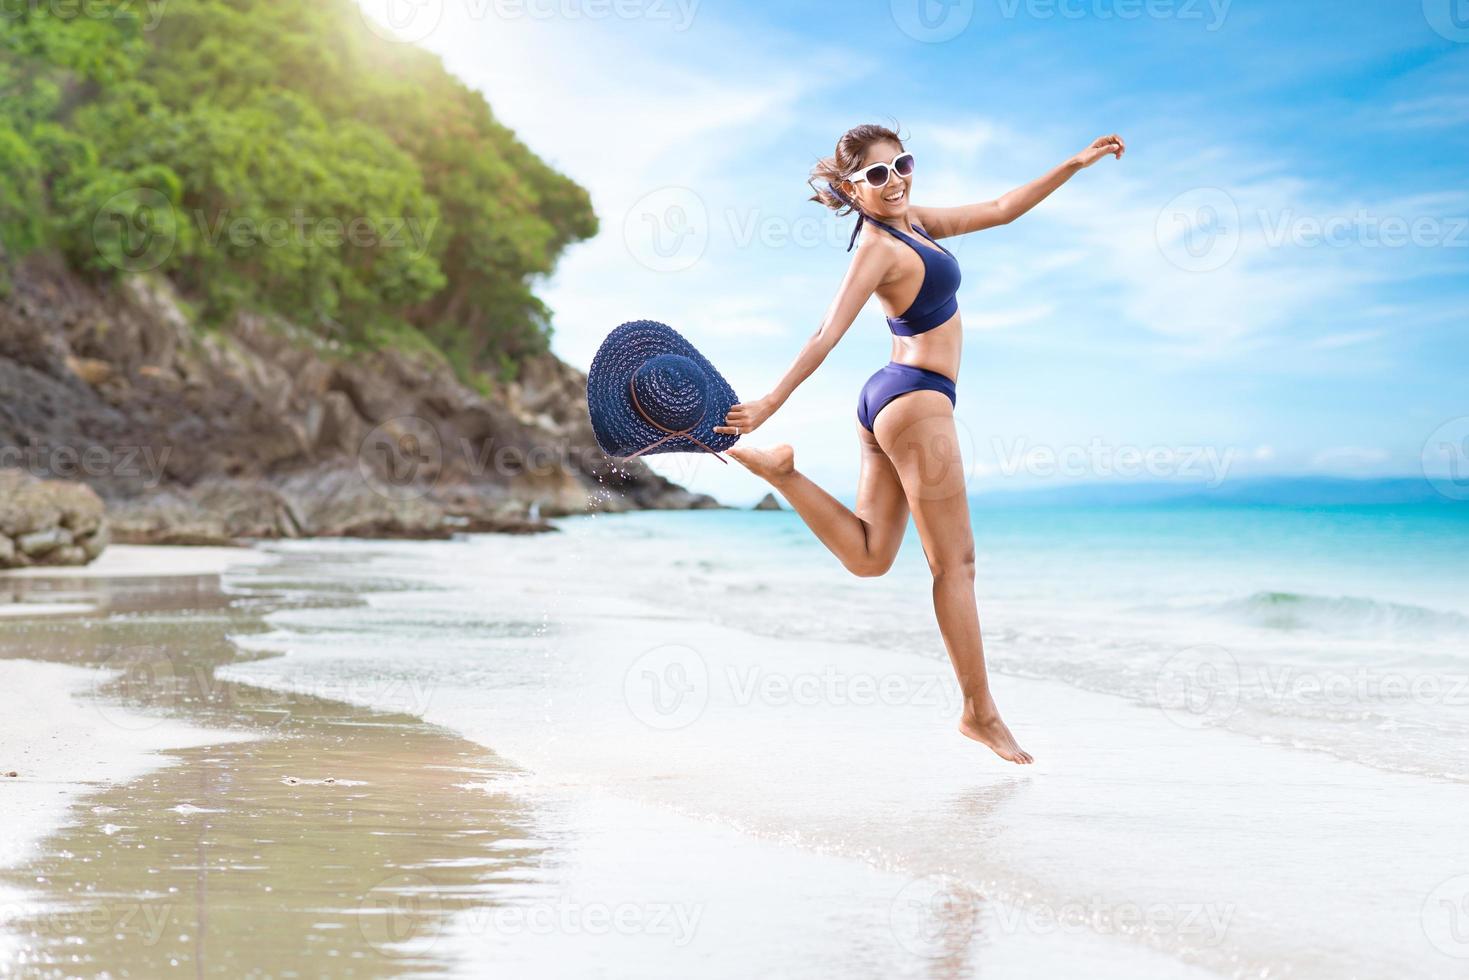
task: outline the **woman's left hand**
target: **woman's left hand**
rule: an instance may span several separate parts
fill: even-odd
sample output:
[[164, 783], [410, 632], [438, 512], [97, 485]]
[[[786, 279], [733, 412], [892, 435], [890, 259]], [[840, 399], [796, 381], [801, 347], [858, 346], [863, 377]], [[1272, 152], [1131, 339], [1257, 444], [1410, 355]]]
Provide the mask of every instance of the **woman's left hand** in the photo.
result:
[[1112, 135], [1100, 137], [1074, 158], [1079, 162], [1082, 168], [1088, 167], [1108, 155], [1114, 155], [1119, 161], [1127, 149], [1124, 141], [1117, 133]]
[[725, 417], [725, 425], [714, 427], [713, 432], [721, 434], [743, 435], [754, 431], [773, 414], [777, 406], [767, 397], [733, 405]]

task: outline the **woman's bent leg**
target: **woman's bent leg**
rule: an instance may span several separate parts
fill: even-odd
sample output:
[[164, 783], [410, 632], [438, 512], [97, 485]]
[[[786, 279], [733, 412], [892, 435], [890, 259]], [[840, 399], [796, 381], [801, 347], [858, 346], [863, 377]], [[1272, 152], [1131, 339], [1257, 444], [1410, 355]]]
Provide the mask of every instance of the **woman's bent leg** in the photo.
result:
[[737, 446], [728, 453], [756, 474], [767, 480], [787, 501], [822, 542], [852, 573], [863, 577], [882, 575], [890, 568], [901, 542], [908, 518], [908, 504], [898, 474], [872, 434], [858, 424], [862, 458], [855, 512], [795, 469], [792, 447], [783, 445], [764, 450]]

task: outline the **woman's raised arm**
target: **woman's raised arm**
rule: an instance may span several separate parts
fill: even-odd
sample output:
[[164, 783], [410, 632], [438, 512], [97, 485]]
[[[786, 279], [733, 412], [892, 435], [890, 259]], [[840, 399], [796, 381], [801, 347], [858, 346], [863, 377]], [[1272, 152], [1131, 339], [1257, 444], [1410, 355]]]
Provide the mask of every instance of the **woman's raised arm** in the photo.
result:
[[1012, 190], [991, 201], [955, 207], [911, 207], [911, 214], [933, 238], [951, 237], [1010, 223], [1033, 208], [1056, 190], [1077, 172], [1090, 166], [1105, 156], [1114, 155], [1119, 161], [1127, 148], [1121, 136], [1115, 134], [1099, 138], [1083, 150], [1039, 178]]

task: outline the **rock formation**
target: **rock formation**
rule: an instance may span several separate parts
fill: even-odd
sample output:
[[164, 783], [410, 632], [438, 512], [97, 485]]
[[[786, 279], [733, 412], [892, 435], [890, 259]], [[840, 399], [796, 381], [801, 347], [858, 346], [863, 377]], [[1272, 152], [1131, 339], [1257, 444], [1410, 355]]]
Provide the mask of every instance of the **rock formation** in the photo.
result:
[[779, 511], [784, 509], [776, 497], [773, 493], [767, 493], [763, 498], [754, 505], [752, 509], [758, 511]]
[[0, 569], [41, 565], [84, 565], [96, 557], [108, 545], [109, 533], [102, 501], [88, 486], [76, 482], [39, 480], [19, 470], [0, 470]]
[[[462, 530], [528, 531], [549, 528], [543, 518], [592, 511], [719, 506], [711, 497], [689, 493], [652, 472], [640, 461], [614, 464], [597, 449], [585, 411], [585, 376], [548, 354], [524, 364], [517, 379], [483, 392], [465, 383], [439, 355], [427, 349], [350, 350], [275, 318], [242, 314], [217, 327], [202, 326], [164, 278], [135, 277], [110, 288], [92, 285], [55, 264], [37, 260], [21, 267], [0, 307], [0, 468], [86, 484], [105, 500], [115, 540], [204, 544], [232, 539], [334, 535], [440, 537]], [[82, 547], [75, 539], [57, 548]]]

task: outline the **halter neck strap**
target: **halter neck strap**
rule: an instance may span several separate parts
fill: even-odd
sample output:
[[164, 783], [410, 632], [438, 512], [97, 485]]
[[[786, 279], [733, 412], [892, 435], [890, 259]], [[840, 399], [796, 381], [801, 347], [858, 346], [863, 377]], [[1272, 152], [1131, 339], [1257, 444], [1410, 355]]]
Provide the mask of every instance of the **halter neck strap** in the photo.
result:
[[847, 252], [851, 252], [864, 221], [868, 219], [858, 204], [839, 189], [834, 183], [829, 181], [827, 185], [832, 194], [853, 210], [858, 216], [848, 247]]

